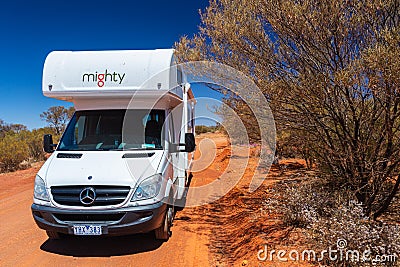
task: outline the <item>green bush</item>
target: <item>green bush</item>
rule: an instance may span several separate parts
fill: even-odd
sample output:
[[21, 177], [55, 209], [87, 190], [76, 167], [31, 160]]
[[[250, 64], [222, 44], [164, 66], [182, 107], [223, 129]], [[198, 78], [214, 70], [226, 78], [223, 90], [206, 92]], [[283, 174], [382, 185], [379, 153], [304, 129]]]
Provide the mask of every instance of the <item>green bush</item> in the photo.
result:
[[32, 162], [42, 161], [46, 159], [46, 154], [43, 149], [43, 135], [52, 133], [54, 142], [58, 142], [60, 135], [56, 135], [54, 129], [46, 127], [47, 128], [41, 128], [30, 131], [24, 128], [17, 131], [10, 129], [7, 131], [1, 131], [2, 135], [0, 137], [0, 172], [8, 172], [29, 167]]
[[195, 130], [196, 134], [200, 134], [210, 132], [214, 133], [215, 132], [221, 128], [218, 126], [211, 126], [201, 125], [197, 125], [196, 127], [195, 125]]
[[46, 154], [43, 149], [43, 135], [48, 134], [53, 134], [53, 138], [54, 142], [58, 142], [59, 136], [55, 135], [55, 131], [53, 129], [47, 128], [38, 128], [40, 129], [35, 129], [31, 131], [25, 131], [20, 134], [24, 136], [24, 139], [28, 147], [29, 153], [29, 157], [31, 161], [41, 161], [46, 159]]
[[23, 140], [23, 135], [12, 132], [8, 132], [0, 141], [0, 169], [2, 172], [6, 172], [18, 170], [22, 162], [29, 159], [29, 153], [28, 146], [24, 139]]
[[[13, 124], [7, 123], [0, 119], [0, 172], [8, 172], [29, 167], [32, 162], [42, 161], [46, 159], [46, 154], [43, 149], [43, 136], [46, 134], [53, 134], [53, 141], [56, 143], [61, 139], [61, 132], [65, 126], [66, 120], [72, 116], [74, 108], [67, 109], [60, 107], [53, 107], [43, 114], [51, 115], [54, 120], [63, 122], [61, 124], [57, 124], [56, 127], [48, 127], [30, 130], [28, 130], [26, 126], [21, 124]], [[51, 114], [51, 111], [61, 111], [61, 114], [57, 115]], [[58, 120], [58, 116], [62, 116], [62, 120]]]

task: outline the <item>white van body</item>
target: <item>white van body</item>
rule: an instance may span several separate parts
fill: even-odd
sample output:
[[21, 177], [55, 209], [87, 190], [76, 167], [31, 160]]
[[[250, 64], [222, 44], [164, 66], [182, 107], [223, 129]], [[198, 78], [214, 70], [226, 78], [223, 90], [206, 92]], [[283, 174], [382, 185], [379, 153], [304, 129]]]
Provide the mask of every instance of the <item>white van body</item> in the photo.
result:
[[168, 239], [176, 202], [184, 202], [193, 153], [193, 149], [183, 149], [186, 134], [194, 134], [194, 110], [195, 100], [189, 84], [185, 83], [184, 73], [176, 66], [173, 49], [159, 49], [155, 50], [111, 51], [57, 51], [49, 53], [44, 64], [42, 89], [45, 96], [73, 102], [76, 111], [55, 150], [36, 175], [32, 211], [35, 221], [39, 227], [47, 231], [50, 238], [60, 238], [61, 234], [82, 235], [121, 235], [146, 232], [154, 230], [158, 239]]

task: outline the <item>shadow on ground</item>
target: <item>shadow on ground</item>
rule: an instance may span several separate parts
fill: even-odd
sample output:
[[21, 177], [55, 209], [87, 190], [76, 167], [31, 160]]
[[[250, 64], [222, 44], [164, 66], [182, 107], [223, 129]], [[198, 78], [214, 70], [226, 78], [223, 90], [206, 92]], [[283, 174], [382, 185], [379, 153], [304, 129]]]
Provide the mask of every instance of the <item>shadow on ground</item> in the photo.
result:
[[155, 239], [153, 233], [149, 233], [147, 234], [140, 234], [127, 236], [107, 237], [85, 237], [69, 236], [59, 240], [49, 239], [44, 242], [41, 246], [41, 250], [51, 253], [68, 256], [81, 257], [104, 257], [128, 255], [141, 253], [143, 252], [155, 250], [161, 246], [163, 242]]

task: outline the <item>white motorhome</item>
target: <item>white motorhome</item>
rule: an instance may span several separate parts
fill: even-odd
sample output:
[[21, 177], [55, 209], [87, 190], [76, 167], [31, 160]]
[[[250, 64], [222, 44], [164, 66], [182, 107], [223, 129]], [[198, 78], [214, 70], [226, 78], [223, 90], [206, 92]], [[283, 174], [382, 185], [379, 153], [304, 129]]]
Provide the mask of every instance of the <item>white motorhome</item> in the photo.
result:
[[35, 221], [40, 228], [45, 230], [50, 238], [59, 238], [64, 235], [122, 235], [154, 231], [157, 239], [165, 240], [169, 239], [176, 203], [184, 203], [194, 148], [194, 110], [195, 100], [189, 84], [185, 83], [185, 74], [176, 66], [173, 49], [158, 49], [156, 50], [110, 51], [53, 51], [46, 57], [43, 73], [43, 94], [48, 97], [73, 102], [76, 111], [57, 145], [53, 144], [52, 135], [44, 135], [44, 150], [52, 154], [39, 171], [35, 179], [33, 203], [31, 209]]

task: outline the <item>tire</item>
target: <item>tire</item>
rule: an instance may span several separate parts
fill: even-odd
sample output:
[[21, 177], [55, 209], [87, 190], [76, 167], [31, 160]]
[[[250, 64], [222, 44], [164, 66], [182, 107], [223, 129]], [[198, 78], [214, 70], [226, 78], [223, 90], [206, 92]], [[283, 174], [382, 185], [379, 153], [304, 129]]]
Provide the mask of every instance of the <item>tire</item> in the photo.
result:
[[170, 229], [172, 225], [174, 214], [174, 209], [173, 205], [168, 205], [167, 208], [166, 212], [165, 212], [163, 221], [162, 225], [158, 228], [154, 230], [155, 236], [156, 239], [159, 240], [167, 241], [171, 235], [171, 231]]
[[50, 240], [51, 239], [62, 239], [64, 235], [58, 232], [52, 231], [46, 231], [46, 233]]

